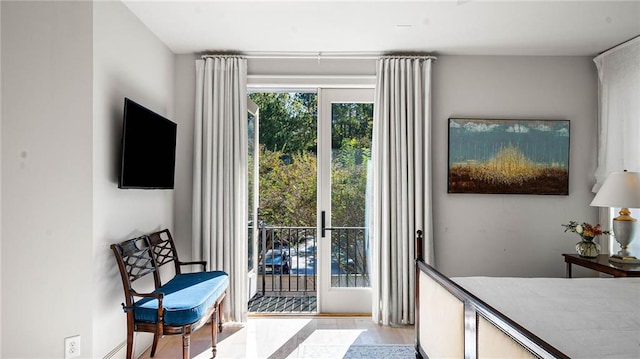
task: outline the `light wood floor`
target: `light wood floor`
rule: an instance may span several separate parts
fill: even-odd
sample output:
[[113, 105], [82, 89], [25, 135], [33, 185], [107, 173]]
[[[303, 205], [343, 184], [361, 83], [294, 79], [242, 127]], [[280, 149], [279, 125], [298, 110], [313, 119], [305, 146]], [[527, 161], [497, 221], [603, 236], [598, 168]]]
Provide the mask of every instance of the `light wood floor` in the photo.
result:
[[[414, 326], [394, 327], [375, 325], [369, 317], [280, 317], [251, 317], [246, 324], [229, 323], [224, 325], [223, 332], [218, 334], [217, 359], [240, 358], [250, 358], [287, 359], [297, 358], [304, 346], [324, 344], [339, 345], [388, 344], [414, 344]], [[211, 345], [210, 328], [208, 324], [191, 335], [191, 358], [203, 359], [211, 357]], [[181, 335], [161, 337], [154, 359], [172, 359], [181, 358]], [[141, 357], [141, 359], [150, 359], [149, 349]]]

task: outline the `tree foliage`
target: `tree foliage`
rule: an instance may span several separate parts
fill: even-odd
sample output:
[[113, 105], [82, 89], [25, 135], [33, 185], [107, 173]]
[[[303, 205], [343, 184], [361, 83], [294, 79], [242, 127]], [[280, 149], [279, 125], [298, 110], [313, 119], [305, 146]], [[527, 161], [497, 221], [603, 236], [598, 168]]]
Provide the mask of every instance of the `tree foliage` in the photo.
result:
[[295, 226], [316, 227], [316, 157], [312, 153], [304, 152], [292, 156], [292, 164], [286, 164], [281, 160], [282, 152], [263, 149], [260, 155], [260, 214], [262, 219], [266, 220], [269, 225], [276, 226]]
[[256, 93], [250, 94], [250, 98], [260, 107], [259, 142], [267, 151], [279, 151], [283, 153], [300, 153], [306, 151], [315, 152], [316, 145], [317, 115], [317, 97], [315, 93]]
[[345, 140], [352, 146], [363, 148], [369, 148], [371, 143], [371, 137], [373, 126], [373, 105], [369, 103], [340, 103], [332, 105], [332, 148], [342, 148], [345, 144]]

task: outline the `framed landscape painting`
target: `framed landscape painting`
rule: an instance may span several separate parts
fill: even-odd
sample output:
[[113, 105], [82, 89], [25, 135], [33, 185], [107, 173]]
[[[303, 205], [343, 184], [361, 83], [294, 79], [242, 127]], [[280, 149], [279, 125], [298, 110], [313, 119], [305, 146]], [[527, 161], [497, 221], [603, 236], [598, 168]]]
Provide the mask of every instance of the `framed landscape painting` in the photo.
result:
[[569, 154], [570, 124], [568, 120], [527, 120], [449, 118], [448, 193], [530, 194], [551, 195], [568, 195], [569, 171]]

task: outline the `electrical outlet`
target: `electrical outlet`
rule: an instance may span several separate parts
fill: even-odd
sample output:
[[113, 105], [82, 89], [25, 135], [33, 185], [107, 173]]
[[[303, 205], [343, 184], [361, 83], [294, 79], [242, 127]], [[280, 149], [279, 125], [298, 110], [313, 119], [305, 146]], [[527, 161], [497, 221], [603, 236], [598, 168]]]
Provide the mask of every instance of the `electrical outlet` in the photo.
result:
[[64, 339], [64, 346], [65, 350], [64, 357], [66, 359], [77, 357], [79, 357], [81, 352], [81, 338], [79, 334], [75, 336], [68, 337]]

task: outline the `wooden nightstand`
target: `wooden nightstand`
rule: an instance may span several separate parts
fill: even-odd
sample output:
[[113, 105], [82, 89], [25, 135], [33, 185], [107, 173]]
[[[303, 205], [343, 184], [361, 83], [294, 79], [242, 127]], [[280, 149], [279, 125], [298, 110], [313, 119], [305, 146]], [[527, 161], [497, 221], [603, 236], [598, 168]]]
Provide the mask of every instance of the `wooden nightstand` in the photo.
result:
[[566, 265], [566, 278], [571, 278], [572, 276], [571, 268], [572, 264], [578, 265], [587, 268], [616, 277], [640, 277], [640, 265], [635, 265], [621, 264], [609, 262], [609, 254], [601, 254], [596, 258], [583, 258], [576, 254], [563, 254]]

